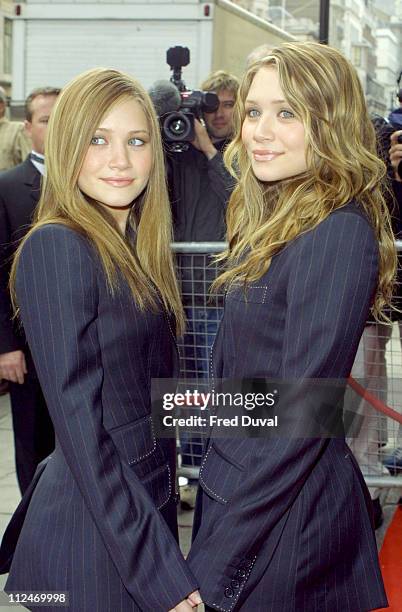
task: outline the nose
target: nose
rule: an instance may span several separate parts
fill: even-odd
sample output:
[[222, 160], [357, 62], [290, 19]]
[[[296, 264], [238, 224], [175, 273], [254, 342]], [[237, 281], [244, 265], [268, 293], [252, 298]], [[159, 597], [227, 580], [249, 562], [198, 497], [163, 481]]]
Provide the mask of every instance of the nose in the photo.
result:
[[115, 168], [121, 170], [125, 169], [131, 166], [131, 164], [128, 147], [125, 142], [119, 143], [116, 142], [112, 144], [110, 152], [109, 165], [110, 168]]
[[274, 123], [272, 118], [262, 115], [259, 120], [256, 126], [254, 133], [254, 139], [258, 142], [262, 142], [267, 140], [271, 141], [275, 140]]
[[218, 118], [222, 118], [224, 115], [224, 108], [222, 104], [221, 103], [216, 111], [216, 117]]

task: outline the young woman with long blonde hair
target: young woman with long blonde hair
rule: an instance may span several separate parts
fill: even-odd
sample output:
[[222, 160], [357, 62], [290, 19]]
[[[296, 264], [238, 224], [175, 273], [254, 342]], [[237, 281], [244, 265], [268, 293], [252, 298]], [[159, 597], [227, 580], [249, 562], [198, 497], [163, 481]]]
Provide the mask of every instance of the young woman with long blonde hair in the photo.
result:
[[[151, 415], [151, 379], [177, 375], [175, 328], [182, 329], [183, 315], [170, 248], [171, 224], [158, 122], [148, 95], [133, 78], [115, 70], [95, 69], [78, 76], [62, 91], [50, 120], [47, 137], [47, 174], [34, 225], [18, 249], [11, 274], [11, 286], [56, 431], [56, 450], [38, 470], [28, 496], [32, 496], [13, 557], [5, 591], [67, 593], [69, 610], [94, 612], [191, 610], [198, 600], [195, 580], [182, 557], [177, 541], [174, 441], [156, 440]], [[61, 600], [49, 599], [44, 609], [57, 609]], [[25, 498], [16, 517], [23, 512], [29, 500]]]
[[[237, 128], [235, 138], [226, 153], [226, 163], [238, 181], [227, 210], [229, 248], [222, 258], [226, 267], [214, 286], [226, 289], [224, 316], [212, 351], [213, 375], [226, 381], [264, 378], [290, 384], [285, 416], [296, 423], [305, 410], [320, 413], [310, 398], [319, 397], [313, 384], [305, 397], [291, 385], [321, 379], [321, 383], [348, 378], [370, 308], [376, 318], [384, 319], [383, 310], [390, 303], [396, 260], [389, 215], [383, 199], [384, 164], [377, 158], [375, 136], [356, 71], [339, 51], [317, 43], [286, 43], [251, 65], [244, 76], [236, 106]], [[193, 544], [188, 560], [200, 584], [200, 593], [209, 610], [259, 612], [367, 611], [387, 605], [369, 513], [370, 501], [360, 470], [341, 433], [305, 435], [299, 427], [297, 434], [265, 438], [211, 437], [201, 469]], [[280, 395], [277, 413], [280, 423], [282, 416]]]

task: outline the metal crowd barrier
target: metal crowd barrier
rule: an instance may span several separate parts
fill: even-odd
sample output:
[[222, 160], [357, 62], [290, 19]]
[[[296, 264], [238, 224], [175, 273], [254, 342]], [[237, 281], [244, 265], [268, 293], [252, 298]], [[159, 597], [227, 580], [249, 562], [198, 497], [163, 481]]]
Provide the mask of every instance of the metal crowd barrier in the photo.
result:
[[[396, 316], [392, 326], [370, 323], [366, 326], [351, 374], [350, 388], [359, 389], [362, 395], [357, 411], [356, 426], [347, 440], [358, 462], [368, 485], [373, 488], [402, 486], [402, 313]], [[222, 315], [223, 295], [209, 296], [209, 287], [218, 274], [218, 267], [213, 256], [226, 249], [226, 243], [173, 243], [184, 306], [187, 318], [187, 330], [179, 344], [183, 391], [186, 387], [186, 380], [196, 381], [199, 389], [208, 387], [210, 349]], [[193, 435], [181, 434], [179, 438], [179, 474], [197, 480], [203, 449], [203, 431], [194, 431]], [[402, 310], [402, 288], [396, 292], [395, 305]], [[398, 253], [402, 253], [402, 241], [396, 241]]]
[[[197, 382], [197, 388], [201, 391], [208, 387], [210, 350], [223, 312], [223, 294], [209, 297], [209, 287], [218, 274], [218, 267], [213, 257], [226, 248], [226, 243], [220, 242], [209, 243], [172, 243], [173, 250], [176, 254], [176, 263], [183, 303], [187, 320], [186, 333], [178, 342], [180, 357], [180, 374], [183, 392], [187, 387], [186, 381]], [[184, 432], [178, 437], [179, 449], [179, 475], [192, 479], [197, 479], [203, 451], [203, 439], [205, 432], [195, 430], [193, 435]], [[189, 414], [196, 413], [196, 409], [189, 409]]]

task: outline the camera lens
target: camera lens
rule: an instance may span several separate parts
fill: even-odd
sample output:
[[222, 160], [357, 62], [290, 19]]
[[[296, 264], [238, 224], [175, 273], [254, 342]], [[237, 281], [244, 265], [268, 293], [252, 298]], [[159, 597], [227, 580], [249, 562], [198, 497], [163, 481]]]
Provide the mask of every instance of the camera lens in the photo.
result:
[[166, 137], [169, 141], [173, 141], [186, 140], [191, 133], [192, 129], [191, 123], [188, 117], [186, 117], [184, 113], [176, 112], [178, 113], [171, 113], [165, 120], [163, 124], [163, 132]]
[[182, 136], [186, 129], [186, 125], [184, 121], [180, 118], [179, 118], [170, 122], [169, 126], [169, 130], [176, 136], [182, 137], [180, 136]]

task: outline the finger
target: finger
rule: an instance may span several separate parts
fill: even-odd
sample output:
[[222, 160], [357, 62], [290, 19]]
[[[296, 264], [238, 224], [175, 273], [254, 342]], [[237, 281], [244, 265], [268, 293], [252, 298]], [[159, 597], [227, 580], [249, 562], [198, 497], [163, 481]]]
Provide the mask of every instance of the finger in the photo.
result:
[[192, 600], [188, 599], [186, 600], [188, 605], [190, 606], [193, 611], [197, 608], [198, 608], [198, 605], [192, 602]]
[[23, 384], [24, 382], [24, 374], [22, 368], [18, 368], [17, 370], [16, 368], [16, 375], [17, 381], [19, 384]]
[[188, 600], [190, 600], [191, 601], [193, 605], [199, 605], [203, 602], [202, 601], [201, 597], [198, 591], [195, 591], [188, 596]]
[[27, 368], [25, 355], [23, 355], [22, 358], [22, 369], [24, 374], [26, 374], [28, 373]]
[[5, 372], [4, 378], [9, 381], [12, 382], [16, 383], [17, 381], [17, 377], [15, 373], [12, 369], [8, 368], [7, 368]]
[[399, 130], [395, 132], [391, 135], [391, 143], [395, 143], [396, 144], [398, 140], [398, 136], [402, 135], [402, 130]]

